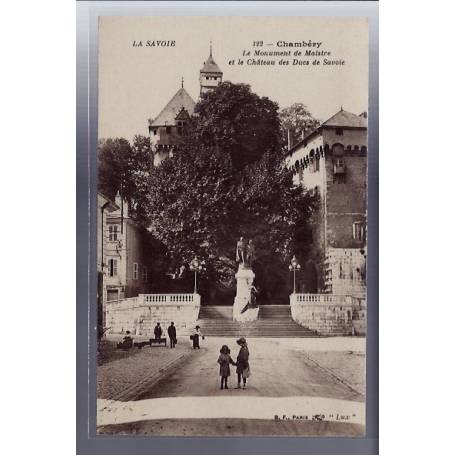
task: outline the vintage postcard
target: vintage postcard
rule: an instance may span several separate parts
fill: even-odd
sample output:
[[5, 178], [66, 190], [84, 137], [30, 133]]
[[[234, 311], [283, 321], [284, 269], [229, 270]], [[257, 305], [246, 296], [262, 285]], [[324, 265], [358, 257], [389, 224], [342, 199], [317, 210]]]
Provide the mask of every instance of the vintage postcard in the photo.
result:
[[364, 17], [100, 16], [98, 24], [99, 111], [98, 126], [97, 247], [97, 431], [98, 435], [159, 436], [269, 436], [364, 437], [366, 425], [367, 247], [368, 232], [367, 203], [369, 24]]

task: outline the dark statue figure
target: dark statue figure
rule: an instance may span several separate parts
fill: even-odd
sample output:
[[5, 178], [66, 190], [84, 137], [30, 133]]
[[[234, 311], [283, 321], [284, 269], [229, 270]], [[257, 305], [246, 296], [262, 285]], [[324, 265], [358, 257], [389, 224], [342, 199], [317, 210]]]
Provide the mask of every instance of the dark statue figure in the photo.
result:
[[237, 241], [236, 256], [236, 261], [241, 263], [241, 264], [245, 265], [245, 263], [247, 247], [245, 240], [241, 236], [238, 242]]
[[246, 248], [247, 252], [246, 262], [249, 267], [252, 268], [253, 262], [255, 258], [255, 249], [254, 245], [253, 240], [250, 239], [248, 244]]
[[236, 254], [236, 261], [240, 263], [245, 267], [252, 268], [253, 263], [255, 258], [255, 249], [253, 241], [252, 242], [251, 238], [247, 244], [243, 237], [241, 237], [237, 243]]
[[242, 309], [241, 314], [242, 314], [248, 310], [248, 309], [252, 309], [257, 308], [258, 304], [257, 303], [257, 296], [259, 293], [259, 289], [258, 289], [253, 285], [252, 285], [250, 290], [251, 292], [251, 297], [246, 306]]

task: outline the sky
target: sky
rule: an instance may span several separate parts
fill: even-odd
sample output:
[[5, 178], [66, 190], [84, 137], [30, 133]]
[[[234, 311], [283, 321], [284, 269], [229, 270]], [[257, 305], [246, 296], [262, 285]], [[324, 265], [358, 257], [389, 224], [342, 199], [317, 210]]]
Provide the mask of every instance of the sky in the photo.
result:
[[[298, 17], [290, 18], [246, 17], [166, 17], [106, 16], [99, 19], [99, 110], [98, 133], [99, 138], [122, 137], [131, 140], [135, 134], [148, 135], [148, 118], [155, 118], [179, 88], [183, 76], [185, 88], [196, 102], [199, 95], [199, 72], [209, 53], [211, 41], [214, 59], [223, 72], [223, 80], [250, 84], [253, 91], [261, 96], [267, 96], [284, 108], [296, 102], [304, 103], [315, 117], [323, 121], [335, 114], [340, 108], [358, 114], [368, 109], [368, 24], [366, 18], [338, 18]], [[332, 56], [320, 58], [320, 66], [278, 65], [279, 57], [275, 57], [276, 66], [246, 66], [248, 57], [242, 57], [243, 52], [256, 50], [275, 51], [291, 50], [291, 64], [294, 50], [318, 49], [316, 47], [278, 47], [277, 42], [320, 42], [319, 50], [330, 51]], [[345, 60], [344, 66], [322, 66], [322, 58]], [[146, 41], [175, 41], [175, 46], [144, 46]], [[232, 60], [237, 60], [243, 58], [245, 66], [227, 64]], [[263, 46], [253, 46], [253, 41], [263, 41]], [[142, 40], [144, 47], [132, 46]], [[296, 57], [301, 59], [315, 60], [310, 57]], [[272, 57], [261, 57], [268, 60]]]

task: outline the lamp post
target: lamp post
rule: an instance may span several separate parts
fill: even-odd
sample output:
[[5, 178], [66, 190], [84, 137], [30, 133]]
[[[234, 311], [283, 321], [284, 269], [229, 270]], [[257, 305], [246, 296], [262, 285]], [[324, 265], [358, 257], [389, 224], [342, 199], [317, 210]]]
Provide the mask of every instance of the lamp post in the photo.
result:
[[295, 255], [294, 255], [289, 266], [289, 270], [293, 272], [293, 292], [295, 295], [296, 291], [296, 274], [295, 276], [296, 270], [300, 270], [301, 267], [297, 260]]
[[201, 271], [202, 270], [202, 266], [199, 261], [196, 255], [191, 262], [189, 266], [190, 270], [193, 271], [194, 271], [194, 294], [198, 293], [197, 292], [197, 273]]

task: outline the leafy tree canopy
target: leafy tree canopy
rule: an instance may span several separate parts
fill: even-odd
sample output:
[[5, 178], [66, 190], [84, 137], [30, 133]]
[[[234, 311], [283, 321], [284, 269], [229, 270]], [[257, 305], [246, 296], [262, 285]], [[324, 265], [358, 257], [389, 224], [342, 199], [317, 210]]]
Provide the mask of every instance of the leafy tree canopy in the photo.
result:
[[314, 118], [306, 106], [302, 103], [294, 103], [289, 107], [282, 109], [279, 114], [281, 125], [281, 133], [284, 143], [287, 144], [288, 140], [288, 130], [290, 136], [291, 146], [300, 141], [303, 137], [304, 133], [307, 134], [315, 129], [320, 125], [320, 121]]
[[120, 138], [100, 140], [98, 146], [98, 173], [99, 181], [98, 185], [100, 192], [113, 199], [119, 191], [124, 199], [128, 202], [130, 210], [130, 215], [140, 224], [147, 226], [149, 221], [145, 211], [149, 182], [150, 171], [153, 166], [153, 156], [150, 149], [150, 143], [147, 137], [136, 135], [133, 140], [132, 146], [125, 138]]
[[235, 243], [241, 235], [248, 239], [254, 238], [257, 256], [254, 268], [259, 286], [270, 295], [278, 289], [286, 295], [290, 292], [286, 285], [288, 275], [287, 264], [292, 254], [304, 254], [306, 245], [298, 240], [305, 237], [301, 232], [309, 229], [308, 221], [314, 208], [314, 197], [304, 192], [301, 186], [293, 186], [291, 173], [283, 165], [277, 103], [255, 95], [246, 84], [223, 83], [216, 89], [204, 95], [195, 108], [196, 114], [188, 125], [178, 149], [172, 158], [163, 161], [161, 165], [150, 172], [147, 213], [152, 232], [167, 248], [174, 265], [188, 264], [195, 254], [206, 263], [205, 282], [206, 292], [212, 292], [215, 288], [234, 291], [236, 266], [235, 259]]
[[188, 134], [183, 140], [187, 147], [192, 145], [218, 148], [224, 153], [230, 156], [233, 166], [237, 169], [256, 161], [265, 153], [271, 151], [277, 151], [281, 143], [278, 114], [278, 104], [265, 97], [260, 97], [251, 91], [250, 86], [246, 84], [234, 84], [230, 82], [224, 82], [214, 90], [206, 92], [195, 108], [196, 119], [187, 130]]

